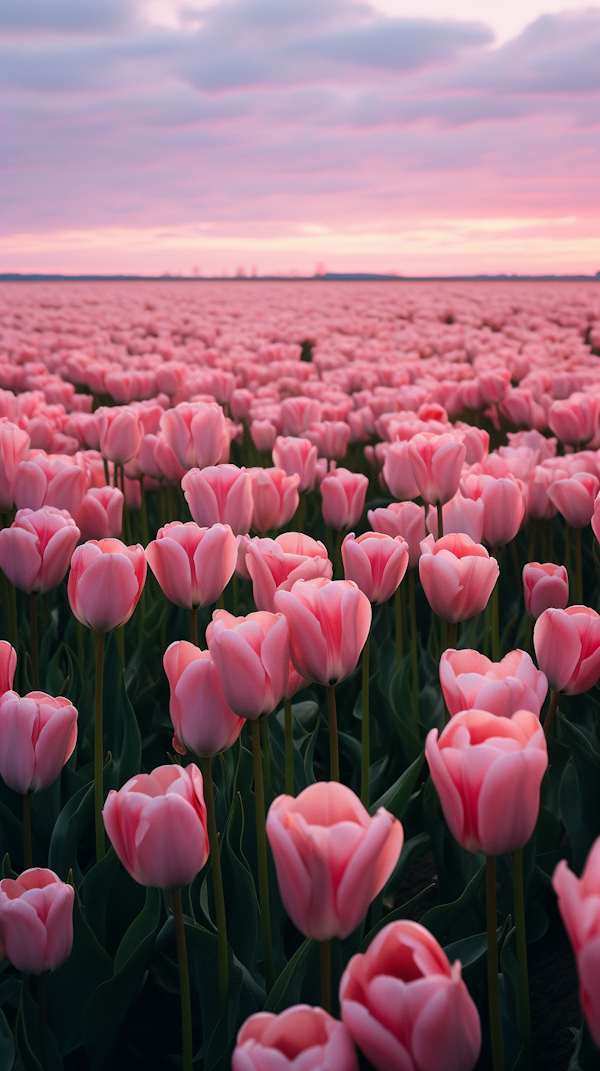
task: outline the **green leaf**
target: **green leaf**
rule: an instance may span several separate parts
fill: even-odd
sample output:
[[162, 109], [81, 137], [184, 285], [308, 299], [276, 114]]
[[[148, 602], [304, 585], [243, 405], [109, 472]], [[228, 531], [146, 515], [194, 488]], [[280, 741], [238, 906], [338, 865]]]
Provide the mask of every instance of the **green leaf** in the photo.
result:
[[447, 933], [466, 911], [470, 910], [475, 904], [485, 876], [485, 863], [483, 863], [477, 872], [467, 885], [459, 898], [452, 903], [439, 905], [429, 910], [423, 917], [421, 923], [427, 928], [440, 940]]
[[384, 807], [397, 818], [401, 818], [403, 812], [411, 796], [423, 766], [425, 755], [423, 751], [390, 787], [380, 797], [370, 808], [370, 814], [374, 815], [380, 807]]
[[244, 828], [244, 814], [241, 796], [237, 794], [234, 800], [222, 840], [221, 859], [227, 919], [228, 940], [237, 956], [258, 979], [259, 975], [257, 964], [260, 954], [260, 914], [254, 882], [250, 869], [243, 853], [242, 844]]
[[134, 711], [127, 694], [123, 667], [118, 648], [117, 638], [114, 631], [108, 637], [104, 662], [104, 692], [103, 701], [104, 723], [104, 742], [105, 752], [110, 751], [113, 758], [113, 786], [118, 789], [128, 780], [140, 772], [141, 762], [141, 739]]
[[306, 938], [277, 979], [268, 997], [263, 1010], [276, 1013], [299, 1002], [300, 996], [305, 975], [318, 951], [318, 942], [310, 938]]
[[358, 949], [358, 952], [365, 952], [374, 938], [380, 930], [390, 923], [402, 919], [410, 917], [414, 910], [419, 904], [431, 891], [436, 886], [433, 883], [419, 892], [416, 896], [409, 901], [385, 915], [369, 932], [363, 939]]
[[21, 993], [21, 997], [15, 1025], [15, 1036], [16, 1048], [19, 1059], [23, 1067], [24, 1071], [42, 1071], [42, 1066], [33, 1051], [30, 1044], [27, 1032], [23, 1003], [23, 985]]
[[314, 754], [321, 721], [320, 715], [316, 723], [315, 727], [308, 740], [304, 758], [304, 773], [306, 786], [315, 783], [316, 779], [314, 773]]
[[94, 783], [82, 787], [68, 802], [61, 812], [55, 825], [50, 844], [48, 861], [48, 865], [62, 880], [66, 880], [69, 870], [77, 871], [77, 849], [82, 836], [87, 826], [93, 822], [94, 808]]
[[559, 711], [557, 715], [561, 735], [568, 740], [572, 753], [572, 761], [566, 764], [561, 781], [560, 794], [561, 817], [573, 846], [573, 864], [576, 872], [580, 873], [593, 842], [600, 833], [600, 755], [597, 749], [597, 738], [571, 722]]
[[0, 1008], [0, 1067], [5, 1071], [11, 1071], [14, 1061], [16, 1051], [13, 1036], [5, 1016]]

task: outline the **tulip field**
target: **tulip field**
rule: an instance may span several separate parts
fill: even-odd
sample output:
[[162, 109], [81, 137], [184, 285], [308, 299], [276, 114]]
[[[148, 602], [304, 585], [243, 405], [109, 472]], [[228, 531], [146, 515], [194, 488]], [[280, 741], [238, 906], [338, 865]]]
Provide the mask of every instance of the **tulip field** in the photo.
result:
[[600, 1058], [600, 283], [534, 282], [169, 281], [4, 283], [0, 294], [0, 1071], [474, 1071], [596, 1071]]

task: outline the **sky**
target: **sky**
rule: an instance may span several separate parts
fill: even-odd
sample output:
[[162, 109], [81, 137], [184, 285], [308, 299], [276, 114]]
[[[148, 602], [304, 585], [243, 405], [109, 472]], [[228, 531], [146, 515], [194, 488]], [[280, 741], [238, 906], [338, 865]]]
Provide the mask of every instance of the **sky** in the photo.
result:
[[3, 146], [0, 271], [159, 275], [312, 274], [316, 271], [393, 272], [402, 275], [594, 273], [600, 269], [600, 7], [560, 0], [208, 0], [4, 0], [0, 9], [0, 104]]

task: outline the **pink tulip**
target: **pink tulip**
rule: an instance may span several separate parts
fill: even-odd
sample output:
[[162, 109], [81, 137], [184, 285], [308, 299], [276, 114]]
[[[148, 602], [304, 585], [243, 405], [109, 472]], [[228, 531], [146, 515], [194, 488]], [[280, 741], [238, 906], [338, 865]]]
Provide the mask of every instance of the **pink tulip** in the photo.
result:
[[0, 530], [0, 566], [13, 584], [21, 591], [44, 593], [58, 586], [66, 574], [72, 555], [80, 536], [80, 530], [67, 512], [50, 507], [45, 507], [37, 511], [26, 509], [19, 510], [11, 527]]
[[249, 472], [229, 464], [207, 467], [202, 470], [195, 468], [186, 473], [180, 482], [193, 519], [199, 525], [209, 527], [218, 523], [229, 525], [235, 536], [248, 533], [252, 523], [253, 502], [252, 489], [252, 478]]
[[317, 448], [319, 457], [324, 457], [330, 460], [342, 460], [346, 455], [350, 430], [350, 426], [344, 421], [325, 420], [325, 421], [311, 423], [303, 435]]
[[9, 787], [23, 795], [45, 789], [55, 781], [74, 750], [77, 738], [77, 711], [65, 697], [56, 698], [39, 691], [31, 692], [21, 698], [15, 691], [5, 691], [0, 698], [0, 774]]
[[332, 579], [332, 564], [328, 558], [324, 545], [308, 536], [293, 531], [277, 536], [275, 540], [255, 538], [248, 543], [244, 561], [245, 565], [253, 584], [253, 596], [257, 609], [275, 613], [274, 595], [277, 590], [290, 590], [297, 579], [312, 579], [319, 576]]
[[355, 527], [360, 519], [364, 506], [368, 482], [367, 477], [359, 473], [354, 473], [344, 468], [338, 467], [329, 472], [324, 478], [319, 486], [322, 498], [322, 514], [326, 525], [338, 531]]
[[232, 1056], [231, 1071], [331, 1071], [358, 1071], [358, 1062], [354, 1044], [345, 1026], [319, 1007], [304, 1005], [293, 1005], [277, 1015], [269, 1012], [259, 1012], [249, 1017], [238, 1032], [236, 1046]]
[[6, 640], [0, 640], [0, 697], [12, 688], [17, 661], [17, 654], [14, 648]]
[[423, 507], [414, 502], [391, 503], [387, 508], [379, 508], [373, 511], [368, 511], [367, 516], [372, 528], [377, 532], [381, 532], [392, 537], [400, 536], [407, 542], [409, 550], [409, 567], [414, 568], [418, 563], [421, 553], [421, 543], [426, 537], [427, 533], [425, 527], [425, 512]]
[[467, 535], [452, 534], [435, 541], [431, 535], [421, 542], [422, 553], [419, 563], [419, 575], [424, 592], [433, 611], [444, 620], [453, 623], [466, 620], [482, 611], [486, 606], [499, 574], [499, 567], [495, 558], [491, 558], [483, 545], [474, 543]]
[[521, 650], [512, 651], [499, 662], [493, 662], [477, 651], [468, 649], [460, 650], [447, 649], [442, 655], [439, 668], [440, 681], [446, 704], [451, 717], [466, 709], [475, 708], [488, 711], [498, 716], [511, 717], [517, 710], [524, 709], [529, 710], [539, 718], [542, 705], [546, 697], [548, 686], [546, 676], [535, 667], [529, 655]]
[[315, 487], [316, 473], [317, 449], [308, 439], [289, 436], [277, 436], [272, 453], [273, 462], [276, 467], [283, 469], [288, 476], [296, 474], [299, 476], [298, 493], [311, 492]]
[[409, 440], [399, 440], [386, 445], [385, 458], [382, 471], [383, 478], [392, 496], [398, 499], [407, 500], [416, 498], [420, 493], [414, 476], [410, 459]]
[[200, 469], [217, 464], [221, 457], [226, 428], [223, 410], [216, 403], [194, 402], [182, 402], [174, 408], [167, 410], [161, 419], [160, 423], [162, 434], [180, 466], [186, 470], [196, 467]]
[[38, 452], [19, 465], [14, 482], [14, 500], [18, 509], [29, 508], [35, 511], [45, 506], [51, 506], [61, 510], [66, 510], [71, 516], [75, 517], [85, 497], [88, 484], [88, 476], [86, 470], [78, 464], [59, 456], [48, 457], [42, 452]]
[[403, 842], [402, 824], [381, 806], [372, 818], [352, 790], [340, 783], [320, 781], [310, 785], [296, 797], [281, 795], [272, 802], [266, 821], [266, 828], [274, 859], [280, 892], [286, 911], [300, 932], [319, 941], [347, 937], [365, 917], [369, 905], [388, 880], [398, 860]]
[[466, 710], [452, 718], [438, 739], [438, 729], [432, 729], [427, 736], [425, 752], [446, 821], [455, 839], [469, 851], [495, 855], [514, 851], [527, 843], [533, 833], [539, 812], [539, 790], [548, 761], [544, 732], [538, 717], [530, 711], [522, 710], [503, 718], [483, 710]]
[[97, 541], [91, 540], [76, 549], [72, 557], [67, 589], [70, 606], [76, 618], [83, 624], [97, 632], [105, 633], [127, 622], [133, 614], [144, 585], [146, 574], [146, 560], [143, 547], [139, 544], [128, 547], [119, 540], [110, 538]]
[[206, 809], [203, 796], [203, 780], [199, 769], [191, 763], [186, 767], [172, 765], [157, 767], [149, 774], [139, 774], [130, 779], [119, 791], [110, 790], [103, 809], [104, 824], [116, 853], [126, 870], [139, 884], [169, 890], [188, 885], [205, 864], [209, 854]]
[[561, 860], [555, 869], [552, 883], [558, 898], [558, 906], [575, 955], [579, 982], [579, 998], [589, 1028], [596, 1046], [600, 1047], [600, 836], [592, 846], [580, 879], [569, 868], [565, 860]]
[[325, 686], [338, 683], [350, 675], [356, 666], [371, 627], [371, 607], [368, 599], [352, 581], [330, 581], [323, 577], [312, 580], [297, 580], [290, 591], [280, 590], [274, 596], [275, 608], [286, 616], [289, 628], [291, 660], [302, 677]]
[[461, 976], [461, 964], [458, 960], [451, 966], [442, 948], [430, 932], [419, 923], [403, 919], [389, 924], [379, 931], [365, 953], [352, 956], [339, 985], [342, 1018], [358, 1046], [377, 1071], [467, 1071], [471, 1071], [477, 1061], [481, 1046], [481, 1029], [478, 1011]]
[[163, 663], [170, 687], [170, 715], [175, 731], [173, 742], [174, 749], [182, 755], [189, 749], [200, 757], [211, 757], [231, 746], [240, 734], [245, 720], [235, 715], [226, 702], [216, 667], [209, 652], [200, 650], [194, 645], [186, 641], [175, 641], [167, 649], [163, 657]]
[[319, 420], [321, 409], [320, 403], [314, 399], [301, 396], [284, 398], [281, 404], [281, 417], [283, 425], [283, 435], [288, 436], [299, 436], [308, 428], [310, 424]]
[[14, 501], [14, 486], [17, 470], [22, 461], [26, 461], [30, 443], [30, 437], [26, 432], [3, 416], [0, 420], [0, 512], [5, 513], [13, 509]]
[[53, 871], [41, 868], [33, 868], [23, 871], [16, 880], [6, 878], [0, 881], [0, 946], [5, 946], [7, 956], [15, 968], [27, 974], [40, 975], [57, 969], [70, 957], [73, 941], [73, 913], [74, 889], [72, 885], [63, 883]]
[[526, 611], [535, 621], [548, 607], [564, 609], [568, 603], [569, 593], [568, 573], [565, 567], [549, 563], [530, 562], [523, 567], [523, 582], [525, 605]]
[[539, 667], [544, 672], [553, 691], [571, 695], [583, 693], [593, 687], [600, 677], [600, 615], [588, 606], [577, 605], [561, 609], [549, 608], [542, 613], [536, 622], [533, 635], [535, 652]]
[[137, 412], [129, 405], [111, 407], [102, 407], [96, 410], [95, 417], [99, 433], [99, 441], [100, 451], [107, 460], [119, 465], [124, 465], [138, 455], [144, 431]]
[[147, 561], [167, 598], [176, 605], [189, 610], [207, 606], [215, 602], [222, 593], [234, 572], [237, 555], [237, 542], [229, 525], [215, 524], [211, 528], [200, 527], [194, 522], [172, 521], [158, 531], [156, 540], [152, 541], [145, 550]]
[[248, 470], [252, 480], [253, 512], [252, 526], [257, 533], [262, 534], [271, 529], [277, 529], [288, 523], [294, 515], [299, 503], [298, 487], [299, 479], [298, 475], [287, 476], [283, 469], [271, 468], [253, 468]]
[[437, 435], [429, 432], [413, 436], [409, 443], [409, 456], [414, 478], [423, 499], [430, 504], [445, 503], [455, 496], [458, 489], [463, 464], [465, 460], [466, 450], [464, 443], [458, 441], [450, 434]]
[[123, 495], [119, 488], [108, 486], [98, 488], [94, 487], [89, 488], [81, 506], [76, 514], [75, 522], [80, 530], [80, 542], [85, 542], [91, 539], [117, 538], [121, 535], [122, 527]]
[[257, 451], [267, 454], [272, 451], [277, 435], [277, 427], [269, 419], [255, 420], [250, 423], [250, 435]]
[[[466, 534], [476, 543], [481, 543], [483, 537], [484, 517], [484, 505], [481, 499], [476, 501], [464, 497], [459, 491], [451, 500], [442, 507], [444, 534]], [[437, 540], [438, 536], [438, 517], [436, 507], [429, 506], [427, 521], [427, 529]]]
[[255, 719], [274, 710], [282, 699], [288, 683], [289, 651], [289, 636], [287, 623], [283, 614], [260, 611], [243, 617], [235, 617], [224, 610], [216, 610], [206, 632], [207, 643], [219, 675], [225, 698], [231, 709], [240, 717]]
[[597, 408], [597, 400], [591, 396], [580, 392], [575, 392], [568, 399], [553, 401], [548, 412], [548, 423], [554, 435], [564, 444], [579, 446], [591, 439], [594, 434]]
[[600, 482], [596, 476], [587, 472], [575, 472], [570, 478], [555, 480], [548, 489], [548, 496], [564, 518], [566, 522], [575, 528], [584, 528], [591, 520], [594, 513], [595, 500], [600, 486]]
[[408, 543], [401, 537], [394, 538], [378, 532], [367, 532], [357, 538], [351, 533], [346, 536], [341, 549], [345, 579], [355, 582], [371, 603], [383, 603], [391, 597], [405, 575], [409, 560]]
[[483, 537], [490, 547], [504, 546], [513, 539], [520, 529], [524, 514], [524, 501], [519, 485], [512, 475], [500, 478], [489, 475], [469, 475], [460, 483], [464, 496], [483, 501]]

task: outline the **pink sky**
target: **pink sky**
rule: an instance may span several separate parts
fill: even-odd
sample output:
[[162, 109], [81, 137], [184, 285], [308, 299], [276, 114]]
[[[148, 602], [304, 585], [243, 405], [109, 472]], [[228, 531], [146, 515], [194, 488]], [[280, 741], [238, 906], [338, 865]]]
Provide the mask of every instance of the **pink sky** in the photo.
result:
[[95, 6], [74, 0], [4, 0], [0, 17], [3, 24], [4, 213], [0, 246], [0, 271], [215, 274], [245, 272], [312, 274], [318, 263], [333, 271], [397, 272], [406, 275], [490, 273], [593, 273], [600, 269], [598, 154], [600, 6], [559, 11], [555, 0], [524, 0], [521, 24], [508, 5], [467, 0], [380, 0], [378, 8], [352, 0], [145, 0], [104, 0]]

